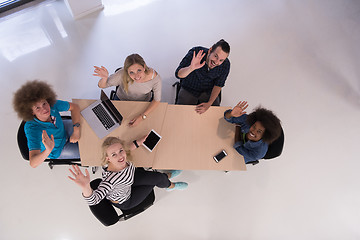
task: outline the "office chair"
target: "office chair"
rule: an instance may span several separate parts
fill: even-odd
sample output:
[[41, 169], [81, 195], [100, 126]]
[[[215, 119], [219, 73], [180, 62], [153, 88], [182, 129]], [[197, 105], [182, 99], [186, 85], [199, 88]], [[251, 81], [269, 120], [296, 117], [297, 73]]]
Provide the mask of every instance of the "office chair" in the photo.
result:
[[[176, 104], [178, 100], [178, 96], [181, 86], [181, 79], [180, 81], [176, 81], [172, 86], [172, 87], [176, 87], [175, 103]], [[218, 96], [219, 98], [219, 106], [221, 102], [221, 96], [222, 98], [221, 90]], [[200, 104], [199, 101], [198, 104]]]
[[[17, 141], [20, 152], [24, 160], [29, 160], [29, 151], [27, 143], [27, 138], [25, 134], [24, 127], [26, 122], [22, 121], [19, 127], [17, 135]], [[47, 163], [52, 170], [54, 165], [77, 165], [81, 166], [80, 161], [80, 159], [46, 159], [45, 162], [49, 162]], [[71, 121], [71, 117], [69, 116], [62, 116], [63, 121]], [[93, 167], [93, 174], [95, 169]]]
[[[121, 215], [118, 215], [115, 208], [109, 200], [105, 198], [95, 205], [89, 207], [94, 216], [105, 226], [109, 226], [114, 224], [120, 221], [125, 221], [135, 216], [144, 211], [154, 204], [155, 197], [154, 190], [152, 190], [150, 194], [138, 205], [128, 210], [124, 210], [120, 209], [122, 213]], [[96, 190], [102, 180], [99, 178], [94, 180], [90, 184], [92, 189]]]
[[[284, 133], [282, 127], [281, 129], [281, 134], [273, 143], [269, 144], [268, 149], [265, 155], [262, 159], [267, 160], [275, 158], [281, 155], [283, 149], [284, 141]], [[235, 133], [235, 142], [238, 141], [239, 137], [241, 134], [241, 130], [240, 126], [236, 126]], [[249, 164], [255, 165], [259, 163], [259, 160], [257, 160], [252, 162], [246, 163]]]
[[[115, 100], [116, 93], [118, 89], [119, 86], [116, 86], [115, 90], [111, 90], [109, 99], [111, 100]], [[149, 101], [150, 103], [153, 99], [154, 97], [154, 93], [152, 89], [151, 91], [151, 99]], [[114, 72], [115, 73], [121, 69], [123, 68], [121, 67], [117, 68]]]

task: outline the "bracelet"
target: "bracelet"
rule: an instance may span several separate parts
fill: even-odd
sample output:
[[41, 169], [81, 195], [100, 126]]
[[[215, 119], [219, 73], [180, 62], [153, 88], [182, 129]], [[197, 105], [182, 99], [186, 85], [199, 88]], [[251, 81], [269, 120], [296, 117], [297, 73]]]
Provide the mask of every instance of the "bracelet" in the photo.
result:
[[133, 141], [133, 142], [137, 149], [139, 146], [136, 140]]

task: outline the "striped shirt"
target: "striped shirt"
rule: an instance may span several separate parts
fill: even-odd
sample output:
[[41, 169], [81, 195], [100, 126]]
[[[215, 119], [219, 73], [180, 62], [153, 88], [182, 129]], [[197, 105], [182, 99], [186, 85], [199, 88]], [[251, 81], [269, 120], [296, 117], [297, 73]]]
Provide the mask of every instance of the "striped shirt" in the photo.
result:
[[130, 162], [129, 165], [121, 171], [117, 172], [108, 171], [106, 167], [103, 170], [102, 176], [102, 180], [97, 189], [93, 191], [92, 195], [88, 197], [83, 197], [89, 205], [94, 205], [98, 204], [101, 200], [105, 198], [112, 201], [116, 201], [120, 204], [124, 202], [130, 198], [131, 192], [131, 185], [133, 184], [134, 180], [135, 166]]

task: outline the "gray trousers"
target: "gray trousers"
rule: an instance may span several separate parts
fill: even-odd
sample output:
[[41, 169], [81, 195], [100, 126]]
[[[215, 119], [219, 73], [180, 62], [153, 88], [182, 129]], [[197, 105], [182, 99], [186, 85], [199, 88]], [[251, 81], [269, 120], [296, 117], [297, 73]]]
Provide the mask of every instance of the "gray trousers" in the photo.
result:
[[[201, 93], [202, 94], [198, 97], [196, 97], [192, 94], [183, 88], [181, 87], [179, 92], [178, 95], [178, 99], [176, 103], [176, 104], [183, 105], [197, 105], [204, 102], [208, 102], [211, 95], [205, 92]], [[213, 103], [212, 106], [219, 106], [220, 104], [220, 100], [218, 95], [217, 97]]]

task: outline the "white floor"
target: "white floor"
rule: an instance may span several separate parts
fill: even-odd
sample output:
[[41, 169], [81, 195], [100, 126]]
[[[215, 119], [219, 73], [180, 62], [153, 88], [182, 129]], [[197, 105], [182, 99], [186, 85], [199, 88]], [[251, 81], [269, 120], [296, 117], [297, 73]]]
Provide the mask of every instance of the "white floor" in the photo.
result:
[[[360, 179], [359, 139], [360, 133], [360, 2], [356, 0], [320, 0], [316, 1], [274, 0], [260, 1], [238, 0], [226, 1], [202, 0], [104, 1], [104, 10], [74, 21], [63, 1], [46, 2], [16, 14], [4, 16], [0, 19], [0, 41], [1, 121], [2, 183], [0, 203], [0, 239], [47, 239], [64, 240], [89, 239], [277, 239], [359, 239], [360, 203], [359, 183]], [[261, 104], [277, 113], [283, 124], [286, 140], [283, 155], [275, 160], [248, 167], [247, 172], [186, 171], [178, 178], [191, 184], [186, 191], [169, 193], [156, 188], [156, 202], [149, 210], [130, 220], [105, 228], [94, 218], [82, 198], [79, 188], [67, 179], [67, 166], [56, 167], [51, 171], [45, 163], [34, 170], [21, 157], [17, 147], [16, 134], [20, 122], [12, 108], [12, 93], [27, 80], [38, 79], [49, 81], [55, 88], [60, 99], [83, 98], [98, 98], [97, 78], [92, 76], [93, 65], [104, 65], [111, 71], [122, 65], [125, 57], [135, 51], [143, 56], [148, 64], [161, 74], [163, 81], [163, 101], [173, 103], [175, 93], [171, 85], [175, 80], [174, 71], [181, 59], [192, 46], [201, 45], [209, 47], [222, 37], [231, 44], [231, 71], [223, 91], [222, 106], [232, 106], [240, 100], [249, 100], [251, 109]]]

